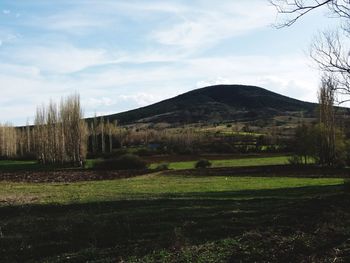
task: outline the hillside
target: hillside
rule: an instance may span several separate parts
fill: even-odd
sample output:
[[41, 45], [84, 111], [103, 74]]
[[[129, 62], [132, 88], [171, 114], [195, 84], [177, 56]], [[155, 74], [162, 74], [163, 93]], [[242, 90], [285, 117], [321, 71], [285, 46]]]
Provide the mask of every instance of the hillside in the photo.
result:
[[306, 115], [313, 115], [316, 104], [301, 101], [278, 94], [256, 86], [234, 85], [215, 85], [194, 90], [180, 95], [148, 106], [133, 110], [116, 114], [105, 116], [111, 121], [118, 120], [119, 123], [126, 124], [139, 122], [154, 123], [164, 122], [171, 123], [185, 123], [206, 122], [229, 121], [238, 121], [270, 118], [276, 116], [302, 112]]

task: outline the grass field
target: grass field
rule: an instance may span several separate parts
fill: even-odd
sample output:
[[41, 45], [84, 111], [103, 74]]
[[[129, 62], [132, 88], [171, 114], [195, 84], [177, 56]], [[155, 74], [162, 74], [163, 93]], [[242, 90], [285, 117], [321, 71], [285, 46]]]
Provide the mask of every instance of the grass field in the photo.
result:
[[[317, 256], [328, 256], [328, 251], [341, 244], [350, 232], [348, 214], [350, 207], [350, 198], [342, 190], [343, 179], [307, 179], [291, 178], [205, 177], [164, 176], [160, 173], [128, 179], [68, 184], [46, 184], [0, 183], [0, 262], [26, 261], [57, 262], [167, 262], [249, 262], [269, 259], [270, 262], [280, 262], [288, 256], [300, 263], [300, 256], [313, 255], [320, 250], [323, 254]], [[336, 229], [328, 230], [322, 227], [325, 221], [330, 226], [335, 219], [340, 221]], [[318, 235], [327, 235], [327, 242]]]
[[[212, 164], [211, 168], [212, 167], [227, 167], [248, 166], [252, 166], [271, 165], [288, 164], [288, 160], [289, 156], [275, 156], [271, 157], [265, 157], [249, 158], [233, 159], [213, 160], [209, 160]], [[177, 170], [182, 169], [193, 169], [195, 166], [196, 161], [185, 161], [183, 162], [169, 162], [169, 169], [173, 169]], [[152, 169], [156, 168], [161, 163], [154, 163], [150, 165], [151, 170]]]
[[40, 165], [36, 162], [38, 161], [26, 161], [8, 160], [0, 160], [0, 170], [6, 170], [4, 171], [11, 170], [29, 170], [38, 169]]
[[[273, 165], [284, 164], [288, 164], [288, 156], [268, 156], [266, 157], [240, 158], [230, 159], [214, 160], [210, 160], [212, 164], [212, 167], [225, 167], [248, 166]], [[52, 166], [44, 166], [40, 165], [37, 161], [26, 161], [4, 160], [0, 160], [0, 171], [26, 170], [49, 170], [55, 167]], [[191, 169], [195, 167], [196, 160], [191, 161], [169, 162], [169, 169], [173, 169], [177, 170], [182, 169]], [[97, 159], [87, 159], [85, 165], [86, 169], [93, 168], [94, 164], [100, 160]], [[155, 169], [161, 162], [159, 163], [154, 163], [150, 164], [149, 169]]]
[[60, 183], [52, 184], [37, 184], [0, 182], [0, 204], [6, 205], [10, 203], [14, 205], [26, 203], [37, 203], [42, 204], [53, 203], [58, 204], [81, 203], [101, 201], [111, 201], [123, 199], [168, 198], [188, 193], [194, 194], [201, 193], [212, 193], [229, 191], [237, 193], [230, 197], [234, 199], [241, 198], [251, 198], [251, 195], [241, 195], [242, 191], [269, 190], [285, 188], [305, 187], [331, 185], [337, 185], [342, 183], [344, 179], [316, 179], [306, 178], [302, 179], [296, 178], [281, 178], [228, 177], [212, 176], [208, 177], [172, 176], [164, 176], [155, 174], [125, 179], [106, 181], [84, 182], [69, 184]]

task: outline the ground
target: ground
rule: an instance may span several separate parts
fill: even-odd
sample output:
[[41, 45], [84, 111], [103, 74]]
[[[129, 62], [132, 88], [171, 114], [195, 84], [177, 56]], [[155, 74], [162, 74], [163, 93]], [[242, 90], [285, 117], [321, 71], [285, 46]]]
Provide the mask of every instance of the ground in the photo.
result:
[[252, 177], [246, 176], [204, 176], [184, 175], [177, 171], [177, 175], [157, 173], [123, 179], [68, 183], [29, 183], [4, 181], [0, 183], [0, 262], [148, 262], [349, 262], [348, 254], [350, 233], [350, 197], [341, 178]]

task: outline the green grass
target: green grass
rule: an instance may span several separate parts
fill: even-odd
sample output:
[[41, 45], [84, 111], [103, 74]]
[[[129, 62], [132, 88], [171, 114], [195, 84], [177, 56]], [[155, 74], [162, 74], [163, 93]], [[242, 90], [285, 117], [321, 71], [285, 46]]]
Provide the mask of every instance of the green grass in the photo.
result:
[[[227, 167], [250, 166], [273, 165], [283, 164], [287, 164], [289, 156], [275, 156], [273, 157], [266, 157], [250, 158], [234, 159], [214, 160], [210, 160], [211, 164], [212, 162], [212, 167]], [[179, 170], [182, 169], [190, 169], [195, 168], [195, 165], [196, 161], [186, 161], [182, 162], [170, 162], [169, 165], [169, 169]], [[150, 169], [155, 169], [160, 163], [154, 163], [150, 165]]]
[[[212, 167], [224, 167], [247, 166], [273, 165], [278, 164], [287, 164], [289, 156], [275, 156], [273, 157], [244, 158], [238, 159], [210, 160], [212, 164]], [[27, 161], [5, 160], [0, 160], [0, 171], [26, 170], [49, 170], [55, 168], [54, 166], [45, 166], [40, 164], [36, 161]], [[196, 160], [192, 161], [176, 162], [169, 163], [169, 169], [173, 169], [177, 170], [182, 169], [191, 169], [195, 167]], [[87, 159], [84, 167], [88, 169], [93, 168], [95, 163], [100, 161], [102, 159]], [[153, 163], [148, 167], [151, 169], [155, 169], [160, 163]]]
[[[201, 177], [154, 174], [127, 179], [66, 184], [33, 184], [0, 182], [0, 262], [122, 262], [230, 262], [258, 262], [263, 259], [270, 262], [282, 262], [287, 258], [300, 262], [303, 257], [314, 253], [309, 249], [304, 249], [303, 245], [317, 247], [316, 242], [321, 242], [319, 251], [333, 250], [332, 245], [347, 239], [350, 232], [348, 212], [350, 205], [350, 197], [342, 192], [343, 179], [312, 178], [224, 177], [219, 176]], [[330, 224], [336, 224], [337, 228], [329, 228]], [[322, 227], [323, 222], [327, 222], [327, 228]]]
[[29, 170], [38, 169], [40, 166], [37, 161], [31, 160], [27, 161], [11, 160], [0, 160], [0, 171], [15, 170]]
[[[37, 170], [48, 170], [56, 168], [62, 168], [62, 166], [58, 165], [43, 165], [39, 163], [35, 160], [22, 161], [18, 160], [0, 160], [0, 171], [5, 171], [24, 170], [28, 171]], [[95, 163], [99, 161], [101, 159], [87, 159], [84, 167], [88, 169], [93, 167]]]
[[251, 198], [251, 194], [243, 195], [239, 194], [243, 191], [283, 189], [302, 187], [332, 185], [343, 184], [343, 179], [282, 178], [230, 177], [213, 176], [207, 177], [171, 176], [153, 175], [147, 175], [133, 178], [107, 181], [84, 182], [69, 184], [37, 184], [0, 182], [0, 200], [9, 202], [13, 204], [21, 204], [26, 202], [43, 204], [50, 203], [68, 204], [77, 202], [81, 203], [101, 201], [110, 201], [124, 199], [161, 198], [190, 193], [207, 193], [211, 192], [216, 193], [228, 191], [240, 193], [230, 198]]

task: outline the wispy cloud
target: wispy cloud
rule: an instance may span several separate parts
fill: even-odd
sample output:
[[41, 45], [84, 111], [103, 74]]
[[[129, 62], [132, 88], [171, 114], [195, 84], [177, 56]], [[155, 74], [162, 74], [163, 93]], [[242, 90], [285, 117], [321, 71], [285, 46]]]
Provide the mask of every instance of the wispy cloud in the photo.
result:
[[[185, 48], [197, 48], [216, 43], [223, 39], [228, 38], [249, 32], [249, 31], [265, 27], [271, 23], [271, 15], [273, 10], [267, 6], [262, 5], [261, 1], [240, 1], [237, 3], [219, 3], [216, 9], [211, 9], [207, 4], [200, 7], [194, 11], [185, 11], [176, 14], [178, 17], [178, 22], [171, 26], [167, 25], [163, 28], [157, 30], [152, 33], [152, 37], [161, 44], [179, 46]], [[259, 10], [259, 12], [253, 12], [250, 10]]]
[[71, 45], [54, 45], [52, 46], [39, 46], [31, 47], [30, 52], [25, 48], [16, 50], [16, 53], [11, 55], [11, 59], [26, 65], [36, 67], [41, 71], [53, 74], [68, 74], [86, 69], [90, 67], [96, 66], [101, 64], [108, 63], [109, 59], [105, 51], [100, 49], [88, 49], [78, 48]]

